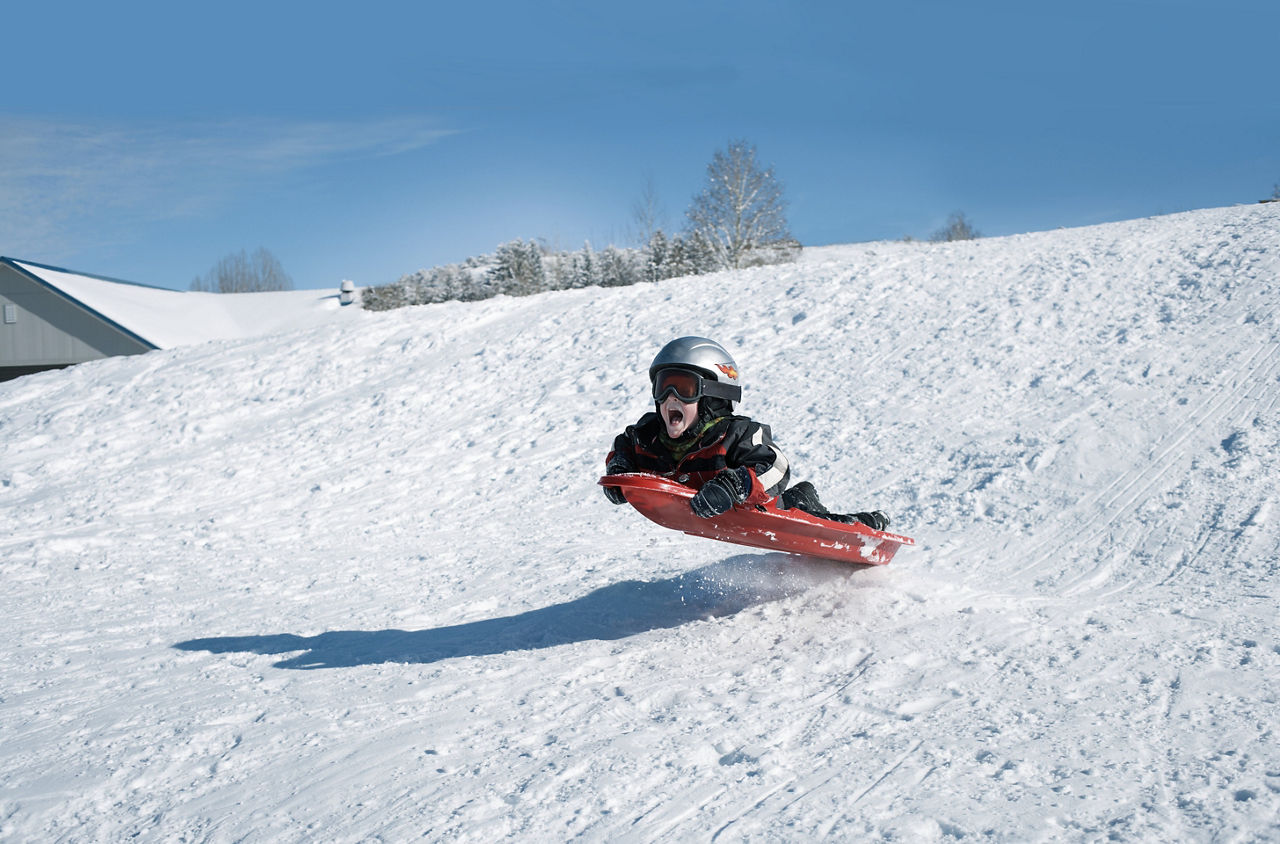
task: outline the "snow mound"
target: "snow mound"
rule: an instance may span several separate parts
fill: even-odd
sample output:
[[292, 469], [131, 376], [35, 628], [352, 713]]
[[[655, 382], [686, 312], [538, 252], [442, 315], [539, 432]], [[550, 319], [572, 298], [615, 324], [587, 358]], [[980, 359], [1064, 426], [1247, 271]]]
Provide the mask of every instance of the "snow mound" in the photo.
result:
[[238, 339], [288, 331], [333, 322], [336, 318], [358, 319], [362, 313], [358, 307], [342, 307], [338, 294], [311, 290], [283, 291], [241, 294], [222, 294], [178, 291], [106, 279], [21, 261], [13, 261], [17, 266], [60, 290], [85, 306], [127, 329], [158, 348], [165, 349], [217, 340]]
[[[255, 338], [229, 339], [74, 367], [0, 384], [0, 573], [2, 577], [0, 836], [4, 840], [239, 839], [633, 840], [995, 839], [1260, 840], [1280, 837], [1276, 611], [1280, 481], [1280, 206], [1215, 209], [1109, 225], [950, 244], [881, 243], [806, 250], [800, 263], [624, 288], [428, 306]], [[746, 387], [742, 410], [771, 425], [799, 480], [812, 479], [833, 509], [880, 508], [921, 545], [877, 570], [799, 560], [670, 533], [606, 502], [595, 485], [610, 438], [647, 408], [645, 370], [656, 349], [678, 334], [710, 335], [735, 350]]]

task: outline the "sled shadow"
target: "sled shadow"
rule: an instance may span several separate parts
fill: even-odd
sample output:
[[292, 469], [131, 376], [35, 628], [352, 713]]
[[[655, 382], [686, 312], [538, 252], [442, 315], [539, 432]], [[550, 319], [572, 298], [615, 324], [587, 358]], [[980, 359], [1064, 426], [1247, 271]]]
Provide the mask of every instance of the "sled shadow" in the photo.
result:
[[304, 652], [275, 663], [275, 667], [297, 669], [335, 668], [386, 663], [430, 663], [449, 659], [546, 648], [590, 640], [616, 640], [655, 630], [672, 628], [703, 619], [730, 616], [748, 608], [798, 594], [819, 583], [846, 576], [864, 567], [778, 554], [741, 555], [658, 581], [624, 581], [604, 587], [574, 600], [510, 616], [424, 630], [334, 631], [308, 637], [289, 634], [234, 636], [195, 639], [175, 644], [176, 649], [217, 653], [246, 652], [261, 654]]

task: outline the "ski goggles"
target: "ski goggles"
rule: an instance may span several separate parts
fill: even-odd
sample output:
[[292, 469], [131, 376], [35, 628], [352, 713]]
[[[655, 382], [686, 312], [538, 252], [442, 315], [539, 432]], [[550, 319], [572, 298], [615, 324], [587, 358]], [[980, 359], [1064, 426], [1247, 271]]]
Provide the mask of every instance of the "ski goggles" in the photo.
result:
[[668, 394], [674, 395], [681, 401], [687, 403], [695, 402], [704, 397], [722, 398], [734, 401], [741, 401], [741, 388], [735, 385], [721, 383], [715, 380], [705, 378], [698, 373], [683, 369], [673, 368], [662, 368], [653, 373], [653, 397], [656, 402], [662, 402]]

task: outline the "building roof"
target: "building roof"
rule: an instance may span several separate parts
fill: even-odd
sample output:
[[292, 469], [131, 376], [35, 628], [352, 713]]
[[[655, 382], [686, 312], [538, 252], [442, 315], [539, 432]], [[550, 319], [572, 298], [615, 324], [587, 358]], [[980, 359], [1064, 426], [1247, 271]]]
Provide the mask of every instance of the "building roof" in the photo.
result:
[[361, 313], [359, 306], [341, 307], [336, 290], [303, 290], [237, 294], [220, 294], [171, 290], [77, 272], [23, 260], [0, 257], [2, 261], [55, 293], [73, 301], [131, 335], [156, 348], [169, 348], [215, 340], [242, 338], [298, 329]]

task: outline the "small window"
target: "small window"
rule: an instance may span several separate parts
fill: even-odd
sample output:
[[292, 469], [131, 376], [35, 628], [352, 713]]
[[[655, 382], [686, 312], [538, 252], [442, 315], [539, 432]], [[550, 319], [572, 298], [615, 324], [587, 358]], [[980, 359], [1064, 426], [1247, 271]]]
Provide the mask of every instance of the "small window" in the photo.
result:
[[6, 304], [3, 308], [3, 318], [5, 324], [16, 324], [17, 310], [16, 305], [10, 304]]

